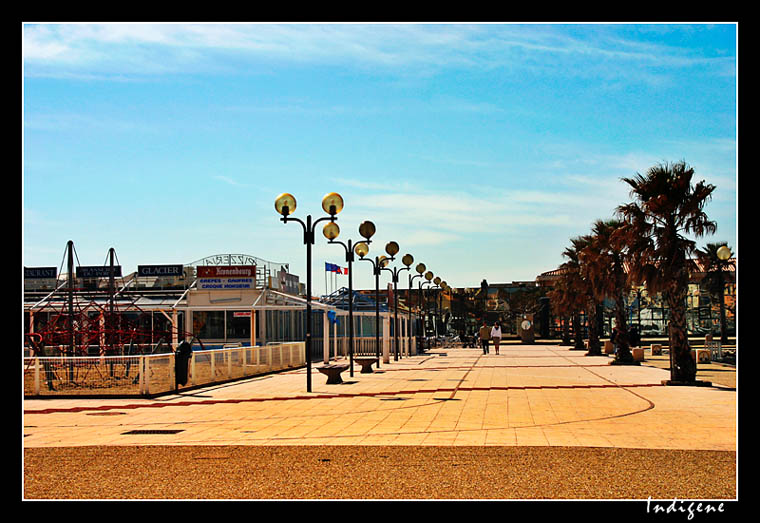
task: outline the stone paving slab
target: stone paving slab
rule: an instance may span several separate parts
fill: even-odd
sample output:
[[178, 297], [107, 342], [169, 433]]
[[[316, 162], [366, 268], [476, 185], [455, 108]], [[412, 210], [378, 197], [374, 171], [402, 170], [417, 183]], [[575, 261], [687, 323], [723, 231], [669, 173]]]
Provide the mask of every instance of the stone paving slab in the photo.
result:
[[[313, 368], [312, 393], [306, 392], [305, 368], [199, 389], [190, 389], [156, 399], [25, 399], [24, 404], [24, 447], [115, 445], [340, 445], [515, 446], [608, 447], [701, 450], [736, 450], [736, 389], [715, 384], [711, 387], [674, 387], [661, 385], [670, 372], [654, 366], [610, 366], [611, 356], [591, 356], [556, 345], [505, 345], [499, 354], [483, 355], [479, 349], [442, 349], [384, 364], [373, 374], [361, 374], [357, 364], [353, 376], [343, 372], [344, 384], [327, 386], [325, 377]], [[133, 431], [150, 431], [142, 434], [124, 434]]]

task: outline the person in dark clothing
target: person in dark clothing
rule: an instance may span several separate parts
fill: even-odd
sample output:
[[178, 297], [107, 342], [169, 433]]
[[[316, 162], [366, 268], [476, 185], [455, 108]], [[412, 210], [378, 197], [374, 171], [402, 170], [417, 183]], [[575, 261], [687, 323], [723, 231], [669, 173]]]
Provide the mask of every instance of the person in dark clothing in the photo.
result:
[[489, 354], [489, 342], [491, 335], [491, 329], [487, 325], [485, 321], [483, 321], [483, 324], [479, 330], [479, 336], [481, 344], [482, 349], [484, 354]]
[[631, 347], [635, 347], [639, 346], [641, 339], [638, 328], [639, 327], [635, 325], [631, 327], [629, 334], [629, 343]]

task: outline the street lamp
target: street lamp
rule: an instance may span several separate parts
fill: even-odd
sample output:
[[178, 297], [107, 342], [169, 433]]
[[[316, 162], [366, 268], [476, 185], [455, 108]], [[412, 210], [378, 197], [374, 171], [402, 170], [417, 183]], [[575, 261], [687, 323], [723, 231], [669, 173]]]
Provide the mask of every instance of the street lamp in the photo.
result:
[[[409, 288], [411, 293], [412, 284], [414, 279], [418, 278], [422, 278], [425, 271], [427, 267], [422, 263], [418, 263], [415, 269], [418, 274], [415, 275], [409, 274]], [[418, 294], [418, 321], [421, 317], [422, 295], [421, 287]], [[421, 350], [421, 339], [418, 342], [418, 349]], [[420, 338], [419, 331], [418, 333], [418, 338]], [[410, 318], [411, 316], [411, 308], [410, 310]], [[410, 334], [410, 342], [411, 340], [411, 332]]]
[[312, 326], [311, 315], [311, 290], [312, 270], [311, 255], [314, 238], [315, 225], [321, 221], [329, 220], [333, 224], [337, 218], [337, 214], [343, 209], [343, 199], [338, 193], [332, 192], [324, 196], [322, 200], [322, 208], [329, 216], [320, 218], [312, 223], [312, 216], [308, 215], [305, 222], [289, 215], [296, 210], [296, 201], [293, 195], [286, 193], [280, 194], [275, 200], [275, 209], [283, 217], [279, 219], [284, 223], [295, 221], [301, 224], [304, 233], [303, 238], [307, 253], [306, 258], [307, 279], [306, 300], [306, 333], [305, 350], [307, 370], [307, 392], [311, 392], [311, 344], [312, 340], [311, 333]]
[[[350, 376], [353, 377], [354, 332], [353, 313], [353, 298], [352, 275], [353, 274], [352, 263], [354, 260], [354, 250], [352, 246], [352, 240], [347, 240], [347, 244], [340, 241], [335, 241], [341, 231], [335, 222], [330, 222], [325, 225], [322, 232], [330, 244], [339, 244], [344, 248], [348, 265], [348, 274], [349, 294], [348, 298], [349, 324], [349, 363]], [[364, 245], [371, 243], [371, 237], [375, 232], [375, 225], [370, 221], [364, 221], [359, 227], [359, 232], [365, 238]]]
[[[426, 281], [420, 282], [420, 289], [424, 285], [433, 285], [432, 281], [434, 277], [434, 273], [429, 270], [425, 272], [424, 277]], [[424, 318], [425, 316], [424, 323], [425, 334], [427, 334], [426, 327], [426, 322], [428, 314], [427, 307], [427, 301], [424, 291], [423, 296], [425, 303]]]
[[434, 296], [434, 311], [433, 320], [434, 330], [436, 338], [438, 338], [438, 328], [437, 330], [438, 325], [439, 305], [440, 291], [441, 287], [440, 285], [442, 281], [440, 277], [436, 276], [433, 280], [434, 284], [439, 290], [436, 296]]
[[[380, 270], [385, 270], [391, 273], [394, 289], [394, 338], [395, 342], [394, 353], [394, 361], [399, 360], [399, 339], [398, 308], [398, 295], [397, 291], [398, 277], [401, 271], [410, 269], [409, 265], [413, 262], [413, 257], [408, 254], [402, 258], [402, 262], [407, 266], [402, 268], [397, 267], [390, 269], [384, 266]], [[386, 251], [391, 257], [387, 260], [391, 261], [395, 259], [395, 255], [399, 252], [399, 245], [394, 241], [390, 241], [386, 246]]]
[[[407, 321], [407, 336], [408, 340], [407, 347], [407, 355], [411, 356], [412, 325], [412, 317], [411, 294], [411, 279], [408, 286], [407, 301], [408, 314]], [[414, 261], [414, 257], [410, 254], [406, 254], [402, 259], [402, 263], [407, 266], [407, 271], [411, 265]], [[411, 276], [411, 270], [410, 272], [410, 278]]]
[[442, 281], [440, 282], [441, 292], [439, 292], [439, 299], [440, 309], [441, 321], [444, 327], [445, 327], [445, 322], [443, 322], [444, 315], [443, 312], [443, 291], [447, 291], [447, 293], [450, 289], [446, 281]]
[[[721, 343], [728, 343], [725, 314], [725, 301], [724, 297], [725, 293], [725, 274], [723, 271], [723, 266], [720, 267], [722, 284], [720, 296], [720, 306], [721, 338]], [[716, 254], [720, 261], [726, 262], [731, 258], [732, 254], [730, 249], [727, 245], [723, 245], [718, 248]]]
[[354, 248], [354, 252], [358, 255], [360, 259], [372, 263], [373, 267], [373, 274], [375, 277], [375, 297], [376, 311], [375, 340], [377, 363], [377, 367], [380, 368], [380, 342], [379, 338], [380, 334], [379, 297], [379, 281], [380, 271], [383, 266], [387, 265], [388, 260], [385, 256], [375, 257], [375, 260], [363, 258], [369, 253], [369, 246], [364, 242], [358, 242]]

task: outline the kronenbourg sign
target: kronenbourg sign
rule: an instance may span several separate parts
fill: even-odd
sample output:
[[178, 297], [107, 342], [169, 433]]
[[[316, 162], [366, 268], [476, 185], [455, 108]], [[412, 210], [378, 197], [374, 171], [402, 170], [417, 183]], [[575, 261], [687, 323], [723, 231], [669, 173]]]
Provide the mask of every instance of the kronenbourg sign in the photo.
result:
[[197, 266], [197, 289], [202, 290], [228, 290], [255, 289], [256, 266]]

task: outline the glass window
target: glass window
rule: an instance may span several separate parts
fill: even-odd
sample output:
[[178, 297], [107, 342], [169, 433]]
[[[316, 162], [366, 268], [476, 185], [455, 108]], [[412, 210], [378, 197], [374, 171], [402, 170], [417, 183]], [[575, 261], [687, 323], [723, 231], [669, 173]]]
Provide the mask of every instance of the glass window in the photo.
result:
[[224, 311], [193, 311], [193, 333], [202, 340], [211, 339], [224, 339]]
[[227, 311], [227, 333], [226, 337], [229, 339], [250, 339], [251, 310], [246, 311]]
[[159, 312], [153, 312], [153, 342], [158, 343], [162, 338], [165, 343], [171, 343], [172, 338], [171, 323], [163, 313]]

